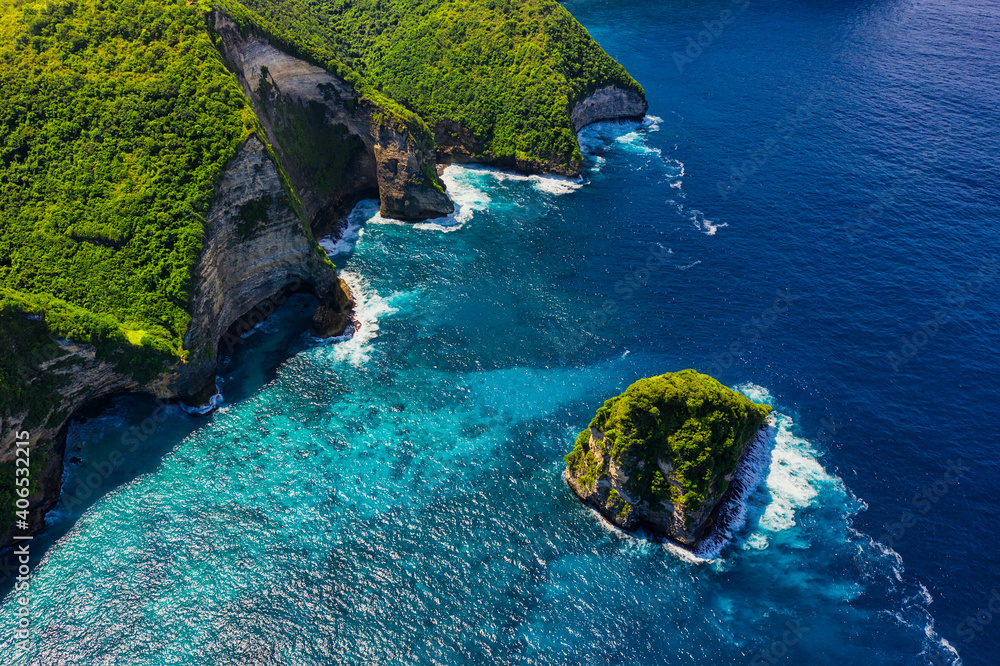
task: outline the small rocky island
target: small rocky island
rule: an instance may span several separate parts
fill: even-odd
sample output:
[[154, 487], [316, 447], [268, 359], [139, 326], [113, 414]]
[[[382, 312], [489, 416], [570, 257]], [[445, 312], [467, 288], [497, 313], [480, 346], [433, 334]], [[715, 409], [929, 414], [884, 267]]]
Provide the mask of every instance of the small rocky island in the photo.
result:
[[573, 451], [566, 456], [566, 480], [580, 498], [597, 509], [611, 524], [630, 531], [643, 527], [655, 534], [691, 546], [707, 535], [743, 453], [765, 427], [771, 407], [756, 403], [707, 376], [690, 369], [636, 381], [622, 394], [606, 401], [589, 425], [577, 438]]

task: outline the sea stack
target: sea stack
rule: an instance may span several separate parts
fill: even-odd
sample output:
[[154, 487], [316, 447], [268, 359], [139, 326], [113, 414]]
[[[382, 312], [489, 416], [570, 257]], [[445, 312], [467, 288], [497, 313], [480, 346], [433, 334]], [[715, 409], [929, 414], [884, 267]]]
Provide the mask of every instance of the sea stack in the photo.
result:
[[690, 547], [707, 535], [742, 454], [764, 429], [771, 407], [754, 402], [708, 376], [690, 369], [638, 380], [623, 393], [606, 401], [589, 425], [577, 438], [573, 451], [566, 456], [566, 480], [575, 493], [617, 527], [631, 531], [642, 528]]

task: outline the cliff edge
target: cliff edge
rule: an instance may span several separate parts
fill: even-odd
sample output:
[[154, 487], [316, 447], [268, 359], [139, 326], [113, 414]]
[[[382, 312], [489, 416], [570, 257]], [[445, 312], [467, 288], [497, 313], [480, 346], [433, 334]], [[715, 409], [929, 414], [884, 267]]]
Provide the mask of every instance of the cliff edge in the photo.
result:
[[[218, 0], [210, 2], [75, 3], [61, 2], [0, 5], [0, 61], [7, 63], [0, 81], [0, 217], [0, 474], [0, 547], [9, 542], [16, 498], [26, 491], [32, 532], [41, 528], [60, 491], [65, 430], [76, 412], [115, 395], [134, 392], [203, 406], [214, 393], [219, 346], [249, 312], [273, 312], [272, 304], [291, 291], [310, 291], [319, 299], [312, 332], [323, 338], [341, 334], [352, 325], [352, 295], [315, 239], [334, 232], [359, 198], [379, 197], [382, 215], [408, 221], [445, 216], [454, 208], [436, 171], [437, 161], [475, 161], [532, 171], [579, 173], [582, 162], [575, 131], [593, 121], [640, 117], [646, 109], [642, 89], [555, 0], [501, 5], [481, 0], [431, 0], [416, 10], [409, 2], [361, 0], [348, 12], [327, 3]], [[17, 484], [17, 434], [30, 432], [31, 469], [28, 490]]]
[[[194, 405], [204, 404], [214, 392], [220, 342], [244, 316], [275, 297], [291, 291], [309, 291], [320, 299], [312, 332], [322, 338], [341, 334], [351, 325], [352, 300], [349, 291], [292, 206], [293, 196], [282, 183], [277, 165], [256, 135], [245, 142], [225, 169], [208, 214], [203, 248], [194, 272], [192, 316], [184, 338], [185, 359], [172, 361], [165, 357], [138, 358], [124, 354], [116, 344], [83, 344], [56, 337], [46, 321], [46, 311], [22, 303], [4, 310], [0, 323], [2, 353], [20, 356], [21, 367], [15, 370], [28, 376], [27, 394], [7, 409], [0, 438], [0, 472], [15, 465], [17, 432], [30, 432], [31, 459], [34, 463], [29, 501], [30, 533], [44, 527], [44, 514], [56, 505], [61, 487], [66, 428], [71, 417], [88, 404], [126, 393], [144, 393], [165, 401], [183, 400]], [[8, 543], [14, 530], [7, 524], [0, 526], [0, 544]]]
[[742, 454], [764, 427], [771, 407], [753, 402], [706, 375], [686, 370], [636, 381], [624, 393], [606, 401], [585, 431], [581, 432], [571, 453], [567, 454], [565, 478], [574, 492], [615, 526], [631, 531], [643, 526], [655, 534], [691, 546], [707, 535]]
[[455, 209], [435, 171], [433, 140], [426, 128], [394, 115], [393, 110], [381, 107], [347, 81], [333, 73], [280, 50], [260, 31], [242, 28], [228, 16], [216, 10], [209, 18], [225, 59], [253, 106], [293, 185], [304, 206], [304, 213], [317, 235], [324, 236], [332, 230], [332, 225], [363, 197], [380, 198], [382, 216], [405, 220], [418, 220], [446, 216]]

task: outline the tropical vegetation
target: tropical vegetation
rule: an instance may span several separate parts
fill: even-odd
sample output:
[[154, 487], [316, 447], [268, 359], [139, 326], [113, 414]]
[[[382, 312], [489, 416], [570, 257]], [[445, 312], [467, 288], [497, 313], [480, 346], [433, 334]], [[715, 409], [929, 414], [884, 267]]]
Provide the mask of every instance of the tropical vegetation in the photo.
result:
[[[569, 105], [593, 88], [613, 83], [637, 91], [641, 89], [555, 0], [214, 0], [0, 0], [0, 420], [26, 416], [25, 427], [60, 422], [68, 415], [53, 412], [68, 360], [64, 341], [88, 344], [98, 357], [145, 382], [169, 364], [191, 360], [183, 341], [191, 318], [193, 270], [201, 253], [208, 210], [226, 165], [249, 136], [264, 136], [254, 110], [221, 56], [208, 12], [224, 10], [246, 30], [260, 31], [280, 47], [342, 76], [378, 107], [378, 121], [406, 128], [415, 141], [433, 149], [433, 125], [449, 120], [481, 139], [486, 157], [515, 157], [558, 165], [578, 164], [579, 151], [569, 118]], [[330, 134], [314, 141], [307, 118], [282, 130], [289, 150], [317, 172], [318, 187], [335, 185], [347, 176], [345, 151], [357, 148], [353, 137]], [[251, 238], [266, 216], [269, 201], [260, 198], [240, 209], [238, 234]], [[8, 475], [0, 464], [0, 487]]]
[[[420, 116], [432, 128], [450, 121], [478, 138], [484, 146], [483, 158], [577, 169], [582, 158], [570, 116], [571, 106], [599, 87], [612, 85], [642, 93], [640, 85], [592, 39], [585, 29], [555, 0], [243, 0], [242, 5], [253, 11], [244, 13], [233, 7], [245, 24], [261, 26], [282, 37], [303, 55], [355, 72], [367, 90], [379, 92]], [[233, 0], [224, 0], [224, 7], [238, 4]]]
[[[691, 369], [638, 380], [623, 393], [606, 401], [598, 410], [589, 427], [578, 436], [574, 449], [565, 457], [570, 473], [590, 488], [605, 469], [605, 452], [629, 474], [628, 492], [655, 507], [662, 501], [696, 511], [708, 497], [718, 498], [726, 489], [725, 477], [733, 472], [746, 445], [754, 438], [770, 412], [770, 407], [752, 401], [708, 376]], [[600, 452], [591, 450], [591, 428], [604, 434]], [[666, 477], [662, 462], [674, 470]]]

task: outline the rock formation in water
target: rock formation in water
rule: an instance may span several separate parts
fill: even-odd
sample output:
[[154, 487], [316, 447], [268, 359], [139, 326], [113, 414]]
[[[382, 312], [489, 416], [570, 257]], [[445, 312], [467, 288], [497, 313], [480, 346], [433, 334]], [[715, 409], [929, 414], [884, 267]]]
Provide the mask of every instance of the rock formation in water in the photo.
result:
[[625, 90], [616, 86], [605, 86], [595, 91], [577, 103], [571, 112], [570, 117], [577, 132], [589, 125], [597, 122], [636, 119], [644, 117], [648, 109], [648, 103], [643, 96], [633, 90]]
[[[73, 415], [88, 405], [120, 394], [136, 393], [203, 406], [214, 393], [218, 352], [267, 315], [292, 291], [309, 291], [319, 299], [312, 332], [319, 337], [339, 336], [352, 325], [351, 293], [314, 239], [336, 231], [345, 214], [362, 198], [379, 197], [382, 215], [409, 221], [451, 214], [454, 208], [436, 172], [436, 161], [479, 161], [537, 172], [578, 173], [581, 162], [572, 130], [593, 122], [638, 117], [647, 111], [640, 86], [603, 52], [561, 7], [520, 7], [534, 30], [546, 30], [550, 19], [572, 29], [574, 49], [582, 44], [598, 67], [578, 72], [573, 95], [555, 98], [565, 127], [548, 126], [546, 116], [519, 120], [539, 137], [559, 134], [563, 158], [505, 157], [484, 147], [497, 133], [480, 122], [475, 133], [447, 116], [430, 124], [328, 54], [247, 10], [239, 2], [217, 2], [215, 10], [148, 0], [130, 8], [113, 5], [2, 9], [0, 61], [25, 61], [0, 80], [0, 93], [23, 96], [5, 121], [12, 132], [0, 139], [0, 211], [14, 215], [12, 224], [0, 230], [0, 245], [16, 251], [0, 261], [0, 547], [11, 542], [17, 432], [31, 434], [30, 532], [41, 528], [60, 491], [66, 430]], [[16, 113], [31, 107], [42, 75], [71, 82], [49, 113], [51, 134], [32, 145], [38, 129]], [[87, 281], [59, 279], [59, 271], [79, 270], [78, 255], [95, 257]], [[55, 199], [15, 184], [43, 172]], [[548, 78], [533, 81], [531, 70], [517, 74], [519, 85], [551, 84]], [[124, 304], [100, 298], [101, 292], [127, 295]], [[7, 196], [11, 192], [28, 193], [39, 201]], [[37, 272], [48, 277], [38, 282], [21, 278]], [[135, 26], [154, 23], [155, 29], [136, 33]], [[94, 117], [73, 112], [77, 102]], [[516, 105], [520, 117], [534, 113]]]
[[564, 476], [575, 493], [614, 525], [630, 531], [643, 527], [658, 535], [692, 547], [708, 533], [742, 454], [761, 433], [771, 409], [731, 390], [710, 377], [689, 369], [637, 381], [620, 395], [606, 401], [589, 425], [579, 436], [571, 453], [566, 456], [567, 468]]

